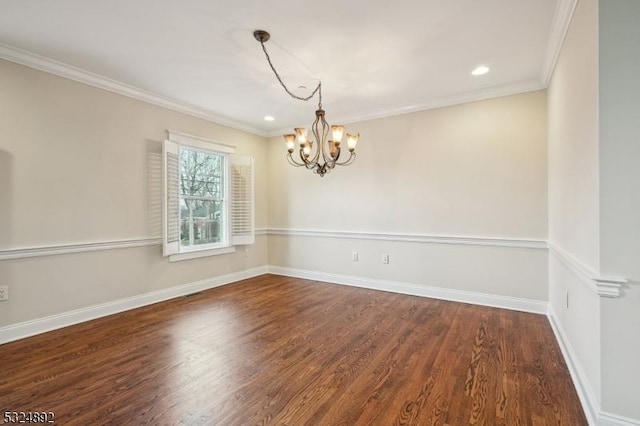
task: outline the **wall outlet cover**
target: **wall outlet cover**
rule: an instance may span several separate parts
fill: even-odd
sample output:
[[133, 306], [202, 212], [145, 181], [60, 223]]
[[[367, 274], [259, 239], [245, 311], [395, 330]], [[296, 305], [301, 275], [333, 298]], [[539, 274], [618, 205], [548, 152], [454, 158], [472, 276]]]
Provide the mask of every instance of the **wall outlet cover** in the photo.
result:
[[9, 299], [9, 288], [6, 284], [5, 286], [0, 286], [0, 301], [5, 301]]

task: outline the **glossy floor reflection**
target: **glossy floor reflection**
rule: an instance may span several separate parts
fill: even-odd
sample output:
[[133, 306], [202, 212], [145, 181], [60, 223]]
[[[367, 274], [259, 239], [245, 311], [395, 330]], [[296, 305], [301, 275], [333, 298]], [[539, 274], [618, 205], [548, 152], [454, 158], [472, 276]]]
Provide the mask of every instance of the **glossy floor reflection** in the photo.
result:
[[142, 425], [236, 425], [257, 424], [380, 425], [399, 424], [492, 425], [539, 424], [582, 425], [586, 422], [568, 372], [545, 316], [266, 275], [256, 278], [0, 346], [0, 400], [5, 411], [54, 411], [57, 425]]

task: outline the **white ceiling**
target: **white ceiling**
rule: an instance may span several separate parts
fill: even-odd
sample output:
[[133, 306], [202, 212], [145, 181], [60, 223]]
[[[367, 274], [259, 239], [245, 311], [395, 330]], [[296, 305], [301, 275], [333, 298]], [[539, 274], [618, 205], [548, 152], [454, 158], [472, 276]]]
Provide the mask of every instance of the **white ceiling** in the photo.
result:
[[[261, 134], [277, 134], [281, 129], [310, 123], [318, 100], [304, 103], [291, 98], [281, 89], [252, 33], [256, 28], [271, 32], [271, 40], [265, 44], [276, 67], [290, 87], [314, 87], [318, 78], [323, 81], [323, 102], [329, 123], [349, 122], [545, 87], [569, 18], [571, 0], [341, 0], [206, 1], [202, 0], [0, 0], [0, 57]], [[480, 63], [491, 67], [490, 74], [474, 78], [469, 72]], [[276, 117], [272, 123], [262, 120], [266, 114]]]

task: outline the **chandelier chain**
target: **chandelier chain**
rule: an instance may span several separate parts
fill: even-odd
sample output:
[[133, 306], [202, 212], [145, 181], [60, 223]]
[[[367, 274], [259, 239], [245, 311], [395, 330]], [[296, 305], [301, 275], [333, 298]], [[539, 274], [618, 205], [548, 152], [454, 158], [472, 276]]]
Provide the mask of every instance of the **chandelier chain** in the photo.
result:
[[[290, 91], [275, 68], [268, 53], [264, 43], [269, 40], [270, 34], [263, 30], [255, 30], [253, 34], [254, 38], [259, 41], [268, 63], [280, 84], [287, 94], [296, 100], [307, 101], [314, 97], [317, 92], [319, 96], [318, 108], [315, 112], [315, 120], [311, 127], [312, 136], [308, 137], [308, 128], [300, 127], [294, 129], [295, 133], [283, 134], [286, 142], [287, 152], [287, 160], [291, 165], [308, 169], [322, 177], [338, 166], [346, 166], [352, 164], [356, 157], [355, 149], [359, 138], [359, 133], [354, 134], [346, 133], [348, 157], [339, 162], [343, 149], [341, 145], [345, 126], [339, 125], [330, 126], [325, 119], [325, 112], [322, 108], [322, 82], [318, 79], [318, 84], [308, 96], [298, 96]], [[298, 144], [297, 154], [294, 154]], [[304, 86], [298, 87], [306, 90]], [[329, 140], [330, 131], [332, 135]]]
[[263, 40], [258, 40], [262, 47], [262, 49], [271, 68], [280, 84], [283, 88], [292, 98], [303, 101], [307, 101], [311, 99], [317, 92], [319, 96], [319, 103], [318, 103], [320, 110], [322, 107], [322, 102], [321, 81], [318, 82], [318, 84], [309, 96], [303, 97], [298, 96], [293, 93], [289, 90], [276, 70], [266, 49]]

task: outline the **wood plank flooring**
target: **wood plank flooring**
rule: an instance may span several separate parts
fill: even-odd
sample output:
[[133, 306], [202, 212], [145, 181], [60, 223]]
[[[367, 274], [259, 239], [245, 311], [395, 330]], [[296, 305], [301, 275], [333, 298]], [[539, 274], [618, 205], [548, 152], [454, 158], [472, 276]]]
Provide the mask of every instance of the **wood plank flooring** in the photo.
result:
[[321, 283], [266, 274], [256, 278], [74, 326], [0, 346], [0, 411], [53, 411], [58, 425], [429, 425], [587, 425], [579, 401], [548, 321], [544, 316]]

